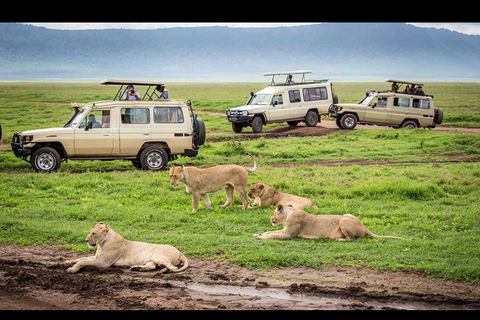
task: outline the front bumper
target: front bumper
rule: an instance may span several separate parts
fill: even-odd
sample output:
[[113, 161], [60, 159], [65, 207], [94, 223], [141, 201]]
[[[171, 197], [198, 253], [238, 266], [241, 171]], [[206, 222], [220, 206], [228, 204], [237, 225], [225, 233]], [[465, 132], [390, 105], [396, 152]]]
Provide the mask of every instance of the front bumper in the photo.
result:
[[235, 110], [231, 111], [228, 111], [226, 112], [228, 121], [235, 123], [240, 123], [251, 122], [253, 118], [253, 115], [246, 115], [241, 112], [239, 112]]
[[24, 144], [23, 143], [21, 134], [15, 132], [12, 138], [11, 144], [12, 150], [15, 155], [16, 156], [24, 159], [29, 156], [31, 155], [31, 149], [24, 148]]

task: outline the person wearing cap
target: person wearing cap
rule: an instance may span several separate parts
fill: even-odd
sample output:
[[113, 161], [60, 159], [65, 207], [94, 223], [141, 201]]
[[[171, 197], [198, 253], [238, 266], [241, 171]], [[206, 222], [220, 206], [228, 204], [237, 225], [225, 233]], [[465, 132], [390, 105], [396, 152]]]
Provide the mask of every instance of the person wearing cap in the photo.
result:
[[424, 96], [426, 95], [424, 91], [423, 90], [422, 86], [418, 86], [416, 90], [415, 90], [413, 94], [416, 95]]
[[170, 99], [169, 98], [169, 93], [168, 89], [165, 88], [165, 85], [161, 84], [156, 87], [156, 90], [160, 92], [159, 100], [165, 99], [166, 100]]
[[135, 90], [133, 85], [131, 84], [129, 84], [126, 91], [124, 93], [122, 97], [123, 100], [141, 100], [138, 90]]

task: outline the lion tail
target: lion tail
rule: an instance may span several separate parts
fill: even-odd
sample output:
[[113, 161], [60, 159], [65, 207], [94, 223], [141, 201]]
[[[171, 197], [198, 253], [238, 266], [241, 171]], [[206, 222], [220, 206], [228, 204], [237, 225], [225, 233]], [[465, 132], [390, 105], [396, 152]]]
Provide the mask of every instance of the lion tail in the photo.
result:
[[369, 235], [376, 238], [384, 238], [393, 239], [406, 240], [410, 241], [412, 239], [407, 239], [395, 236], [383, 236], [377, 235], [370, 231], [369, 230]]
[[185, 270], [189, 267], [189, 263], [186, 257], [182, 254], [181, 253], [181, 258], [180, 256], [181, 262], [183, 265], [182, 267], [172, 272], [180, 272]]
[[244, 168], [249, 172], [254, 172], [256, 169], [257, 168], [256, 161], [255, 157], [249, 153], [246, 153], [246, 155], [250, 155], [248, 156], [252, 157], [253, 161], [254, 161], [254, 165], [252, 169]]

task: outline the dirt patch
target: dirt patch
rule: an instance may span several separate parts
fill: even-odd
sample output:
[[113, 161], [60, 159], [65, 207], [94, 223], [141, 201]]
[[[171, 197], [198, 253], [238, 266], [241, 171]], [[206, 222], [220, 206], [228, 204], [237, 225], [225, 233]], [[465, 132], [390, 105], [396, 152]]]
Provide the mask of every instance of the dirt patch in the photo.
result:
[[93, 268], [85, 268], [77, 274], [68, 274], [63, 264], [65, 260], [87, 255], [75, 253], [59, 247], [37, 247], [10, 245], [0, 245], [0, 310], [7, 310], [217, 310], [297, 310], [379, 310], [478, 310], [480, 306], [480, 286], [470, 284], [428, 278], [420, 272], [377, 272], [368, 268], [329, 267], [317, 270], [312, 268], [286, 268], [266, 270], [249, 269], [227, 262], [189, 257], [191, 267], [180, 273], [162, 274], [158, 272], [131, 272], [123, 268], [112, 268], [101, 270]]

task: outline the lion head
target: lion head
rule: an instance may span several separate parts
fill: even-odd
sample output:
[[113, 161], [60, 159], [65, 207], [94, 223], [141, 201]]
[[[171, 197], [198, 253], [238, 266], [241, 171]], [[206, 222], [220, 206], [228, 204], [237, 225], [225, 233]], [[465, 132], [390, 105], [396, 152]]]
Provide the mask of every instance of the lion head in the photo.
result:
[[110, 227], [102, 222], [100, 222], [93, 228], [92, 228], [89, 234], [86, 238], [85, 240], [90, 248], [94, 248], [97, 244], [102, 244], [107, 234], [110, 229]]
[[284, 224], [289, 213], [293, 212], [293, 206], [289, 205], [278, 204], [276, 207], [274, 212], [271, 217], [271, 222], [273, 226], [275, 226], [279, 224]]
[[170, 169], [170, 183], [173, 187], [177, 187], [180, 181], [182, 181], [184, 177], [184, 167], [183, 165], [181, 166], [172, 166]]
[[261, 197], [264, 191], [267, 186], [263, 183], [259, 182], [255, 183], [253, 183], [250, 188], [248, 195], [250, 198]]

